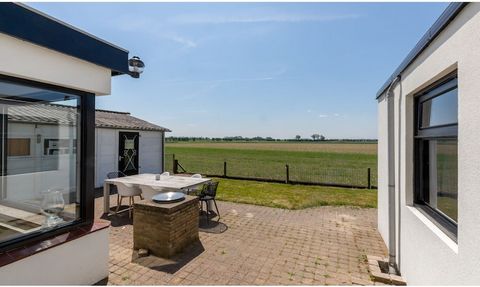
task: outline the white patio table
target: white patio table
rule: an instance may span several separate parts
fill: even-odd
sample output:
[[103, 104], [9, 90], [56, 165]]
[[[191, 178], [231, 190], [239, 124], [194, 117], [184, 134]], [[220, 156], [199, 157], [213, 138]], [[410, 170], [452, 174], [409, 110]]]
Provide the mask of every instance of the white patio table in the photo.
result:
[[212, 180], [208, 178], [196, 178], [181, 176], [167, 176], [161, 175], [160, 180], [156, 180], [156, 174], [139, 174], [135, 175], [111, 179], [105, 179], [104, 184], [103, 193], [104, 191], [104, 213], [110, 213], [110, 185], [119, 182], [127, 183], [139, 186], [143, 185], [147, 185], [157, 189], [160, 188], [166, 191], [180, 191], [194, 187], [205, 183]]

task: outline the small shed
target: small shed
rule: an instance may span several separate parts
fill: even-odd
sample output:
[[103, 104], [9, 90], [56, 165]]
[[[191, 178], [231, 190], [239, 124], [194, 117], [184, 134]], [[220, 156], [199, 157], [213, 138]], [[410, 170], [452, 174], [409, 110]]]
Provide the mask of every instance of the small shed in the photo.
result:
[[[132, 116], [127, 112], [119, 112], [96, 109], [95, 114], [95, 187], [101, 187], [108, 173], [114, 171], [120, 171], [127, 175], [142, 173], [161, 173], [164, 169], [164, 133], [171, 130]], [[69, 127], [74, 126], [77, 121], [74, 108], [66, 106], [50, 104], [24, 107], [11, 107], [9, 118], [12, 128], [9, 132], [12, 137], [10, 140], [9, 157], [7, 161], [10, 175], [29, 173], [33, 172], [41, 165], [49, 170], [58, 168], [58, 158], [70, 154], [75, 154], [76, 141], [68, 138], [70, 132]], [[21, 133], [13, 132], [14, 128], [30, 131]], [[67, 179], [75, 175], [71, 172], [63, 178]], [[60, 129], [53, 124], [60, 125]], [[61, 178], [57, 176], [56, 182]]]
[[95, 131], [96, 144], [95, 153], [95, 187], [99, 187], [103, 186], [103, 182], [109, 172], [116, 171], [121, 171], [127, 175], [142, 173], [160, 173], [164, 171], [164, 150], [165, 132], [171, 132], [166, 128], [135, 117], [127, 112], [120, 112], [96, 109]]

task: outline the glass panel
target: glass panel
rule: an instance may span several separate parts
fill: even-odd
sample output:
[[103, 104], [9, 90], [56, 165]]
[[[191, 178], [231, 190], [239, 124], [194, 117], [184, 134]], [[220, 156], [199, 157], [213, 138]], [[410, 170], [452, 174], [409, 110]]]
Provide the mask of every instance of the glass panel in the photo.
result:
[[6, 82], [0, 80], [0, 243], [35, 232], [40, 232], [63, 226], [79, 218], [80, 194], [78, 178], [79, 169], [77, 155], [77, 143], [79, 138], [80, 114], [80, 100], [79, 96]]
[[422, 103], [422, 112], [421, 127], [424, 128], [438, 126], [448, 124], [457, 123], [458, 119], [457, 114], [458, 110], [457, 101], [457, 87], [455, 89], [434, 98], [426, 101]]
[[432, 207], [438, 210], [456, 222], [457, 221], [458, 207], [457, 201], [458, 189], [458, 169], [457, 165], [458, 161], [457, 150], [457, 139], [447, 139], [445, 140], [430, 140], [428, 144], [429, 150], [429, 160], [428, 164], [429, 178], [429, 185], [428, 204]]

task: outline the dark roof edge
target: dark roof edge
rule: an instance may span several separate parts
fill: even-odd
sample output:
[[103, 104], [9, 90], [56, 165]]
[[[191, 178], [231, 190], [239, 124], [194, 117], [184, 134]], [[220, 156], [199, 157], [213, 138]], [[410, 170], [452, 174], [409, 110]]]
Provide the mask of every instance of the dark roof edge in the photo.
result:
[[0, 4], [0, 32], [25, 41], [68, 55], [72, 56], [97, 65], [110, 69], [112, 75], [128, 74], [128, 51], [92, 35], [32, 8], [24, 4], [4, 2]]
[[112, 111], [114, 110], [97, 109], [96, 110], [96, 111], [101, 112], [112, 113], [117, 114], [121, 114], [130, 115], [130, 112]]
[[97, 40], [113, 47], [124, 51], [128, 53], [129, 52], [128, 50], [114, 44], [98, 37], [85, 31], [74, 26], [61, 20], [54, 17], [36, 9], [29, 6], [23, 3], [15, 2], [13, 3], [33, 12], [58, 23], [68, 27], [79, 32]]
[[173, 132], [169, 129], [161, 126], [158, 126], [158, 128], [154, 128], [136, 127], [129, 127], [125, 126], [109, 125], [105, 124], [99, 125], [95, 124], [95, 127], [98, 128], [110, 129], [121, 130], [135, 130], [144, 131], [163, 132]]
[[412, 63], [430, 44], [448, 25], [459, 13], [469, 2], [454, 2], [449, 4], [449, 5], [440, 16], [432, 26], [422, 37], [419, 41], [397, 68], [394, 72], [382, 86], [379, 90], [376, 95], [377, 100], [385, 91], [393, 80], [409, 67]]

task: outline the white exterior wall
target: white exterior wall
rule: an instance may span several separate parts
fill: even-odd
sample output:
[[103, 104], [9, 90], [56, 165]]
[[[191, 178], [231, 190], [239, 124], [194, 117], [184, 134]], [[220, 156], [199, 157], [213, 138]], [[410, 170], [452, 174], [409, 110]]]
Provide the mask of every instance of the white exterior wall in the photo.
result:
[[0, 285], [91, 285], [108, 276], [109, 272], [108, 268], [109, 248], [109, 228], [105, 228], [94, 232], [80, 238], [49, 249], [7, 265], [0, 268]]
[[163, 154], [163, 132], [157, 131], [150, 131], [128, 130], [118, 129], [96, 128], [96, 165], [95, 188], [102, 187], [107, 174], [110, 172], [119, 170], [118, 169], [119, 132], [138, 132], [140, 136], [139, 139], [139, 173], [159, 173], [163, 172], [162, 160]]
[[105, 95], [110, 94], [111, 88], [111, 71], [108, 69], [40, 46], [0, 33], [0, 74], [32, 80], [93, 93], [97, 95]]
[[[400, 247], [400, 252], [397, 259], [402, 275], [410, 285], [435, 285], [480, 284], [480, 249], [478, 245], [480, 234], [480, 220], [478, 208], [480, 204], [480, 194], [478, 190], [480, 185], [480, 114], [477, 110], [480, 106], [480, 54], [478, 50], [480, 46], [480, 3], [470, 3], [464, 9], [402, 75], [402, 82], [394, 88], [395, 104], [396, 191], [401, 200], [401, 209], [397, 216], [397, 241]], [[458, 244], [453, 241], [413, 206], [413, 169], [414, 165], [413, 148], [413, 116], [414, 106], [413, 95], [456, 69], [458, 74]], [[379, 128], [379, 167], [378, 226], [383, 238], [387, 243], [388, 221], [387, 151], [386, 100], [381, 99], [378, 106]]]

